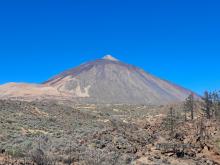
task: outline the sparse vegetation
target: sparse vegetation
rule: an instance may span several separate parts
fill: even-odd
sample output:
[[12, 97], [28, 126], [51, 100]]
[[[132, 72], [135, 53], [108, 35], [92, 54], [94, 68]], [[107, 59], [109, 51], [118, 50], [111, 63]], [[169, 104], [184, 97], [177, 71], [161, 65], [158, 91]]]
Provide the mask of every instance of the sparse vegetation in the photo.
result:
[[214, 119], [220, 120], [220, 92], [214, 91], [212, 94], [212, 107], [213, 111], [212, 109], [213, 116], [216, 118]]
[[207, 119], [211, 119], [212, 115], [213, 115], [212, 110], [212, 105], [213, 107], [212, 100], [212, 96], [210, 92], [206, 91], [205, 92], [203, 98], [202, 96], [203, 102], [202, 106], [203, 105], [202, 111], [203, 110], [204, 111], [207, 118]]
[[187, 112], [190, 112], [191, 116], [191, 120], [195, 119], [194, 118], [194, 110], [195, 106], [194, 95], [192, 92], [186, 99], [185, 103], [184, 104], [184, 109], [185, 117], [185, 121], [187, 121]]
[[[207, 146], [209, 154], [219, 151], [219, 141], [220, 137], [217, 123], [214, 120], [204, 119], [200, 112], [194, 110], [193, 115], [193, 119], [190, 111], [191, 120], [184, 122], [185, 115], [181, 105], [163, 106], [113, 105], [77, 105], [57, 103], [52, 101], [40, 102], [4, 101], [0, 101], [0, 116], [1, 120], [0, 131], [0, 148], [3, 152], [0, 156], [4, 158], [1, 162], [10, 162], [33, 163], [41, 165], [65, 164], [69, 165], [74, 164], [90, 165], [95, 164], [106, 165], [137, 164], [147, 159], [148, 164], [176, 164], [172, 161], [178, 160], [179, 164], [189, 162], [192, 164], [207, 164], [214, 161], [211, 157], [205, 156], [201, 157], [199, 153], [204, 153]], [[217, 114], [218, 110], [217, 101], [212, 100], [210, 110], [215, 109], [212, 114]], [[216, 144], [216, 151], [213, 149]]]

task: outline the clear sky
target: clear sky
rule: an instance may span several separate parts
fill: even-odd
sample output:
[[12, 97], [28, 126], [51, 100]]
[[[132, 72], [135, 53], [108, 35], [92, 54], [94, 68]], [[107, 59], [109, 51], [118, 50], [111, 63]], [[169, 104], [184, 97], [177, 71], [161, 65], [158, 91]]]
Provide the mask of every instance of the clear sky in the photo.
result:
[[0, 0], [0, 84], [8, 82], [34, 82], [38, 83], [46, 80], [50, 77], [64, 70], [77, 66], [81, 63], [95, 59], [100, 58], [106, 54], [110, 54], [124, 62], [135, 65], [157, 76], [183, 86], [201, 94], [205, 90], [209, 90], [220, 89], [220, 0], [126, 0], [25, 0]]

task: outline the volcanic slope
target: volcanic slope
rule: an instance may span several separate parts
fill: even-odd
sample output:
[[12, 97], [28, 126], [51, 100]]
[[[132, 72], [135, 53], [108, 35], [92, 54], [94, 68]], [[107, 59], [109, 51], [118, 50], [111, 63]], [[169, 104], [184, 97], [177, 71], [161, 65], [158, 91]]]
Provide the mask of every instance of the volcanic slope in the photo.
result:
[[80, 65], [80, 66], [66, 71], [50, 79], [42, 84], [55, 88], [58, 92], [70, 95], [72, 99], [78, 99], [79, 102], [94, 103], [110, 103], [116, 104], [120, 103], [129, 104], [153, 104], [155, 105], [172, 103], [182, 101], [192, 92], [182, 87], [181, 87], [160, 79], [132, 65], [126, 64], [109, 55], [107, 55], [100, 59]]

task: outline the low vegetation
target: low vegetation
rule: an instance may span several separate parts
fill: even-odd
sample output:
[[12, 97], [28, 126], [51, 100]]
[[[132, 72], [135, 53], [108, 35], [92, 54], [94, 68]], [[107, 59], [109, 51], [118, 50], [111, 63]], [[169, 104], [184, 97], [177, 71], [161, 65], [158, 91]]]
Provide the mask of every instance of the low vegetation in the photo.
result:
[[61, 164], [102, 165], [143, 164], [189, 164], [194, 165], [201, 164], [208, 165], [220, 164], [220, 130], [219, 132], [220, 112], [219, 93], [205, 93], [203, 100], [196, 100], [191, 94], [184, 104], [161, 106], [127, 105], [78, 105], [70, 103], [49, 101], [41, 102], [32, 102], [1, 100], [0, 105], [0, 164], [26, 164], [47, 165]]

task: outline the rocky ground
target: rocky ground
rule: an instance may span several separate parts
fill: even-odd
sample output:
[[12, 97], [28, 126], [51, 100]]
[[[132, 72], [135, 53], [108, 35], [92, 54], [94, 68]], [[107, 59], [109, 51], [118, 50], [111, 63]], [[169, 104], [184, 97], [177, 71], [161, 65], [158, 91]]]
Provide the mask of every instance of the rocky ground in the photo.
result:
[[185, 165], [209, 165], [220, 164], [220, 134], [218, 121], [205, 119], [199, 112], [195, 120], [185, 122], [181, 112], [181, 105], [172, 105], [177, 112], [175, 123], [172, 132], [167, 121], [167, 116], [170, 106], [116, 105], [75, 105], [70, 102], [66, 103], [49, 101], [39, 102], [5, 101], [0, 101], [0, 164], [34, 164], [45, 165], [56, 164], [109, 165], [135, 164], [140, 165], [154, 165], [158, 164], [167, 165]]

